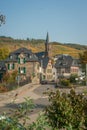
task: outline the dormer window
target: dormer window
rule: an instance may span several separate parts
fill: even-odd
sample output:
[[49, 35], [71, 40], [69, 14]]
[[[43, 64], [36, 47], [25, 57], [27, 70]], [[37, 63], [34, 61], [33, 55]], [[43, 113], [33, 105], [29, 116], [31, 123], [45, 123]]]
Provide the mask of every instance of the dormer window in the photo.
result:
[[30, 55], [29, 57], [31, 58], [33, 56]]
[[18, 58], [18, 63], [20, 64], [24, 64], [25, 62], [25, 58]]
[[12, 57], [14, 56], [10, 55], [10, 59], [12, 59]]
[[20, 64], [23, 64], [24, 63], [24, 59], [22, 58], [20, 58]]

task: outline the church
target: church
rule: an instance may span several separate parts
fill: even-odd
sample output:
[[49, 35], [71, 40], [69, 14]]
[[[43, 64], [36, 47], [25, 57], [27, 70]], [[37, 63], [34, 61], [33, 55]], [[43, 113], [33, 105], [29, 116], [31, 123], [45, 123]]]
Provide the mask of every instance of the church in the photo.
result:
[[51, 47], [51, 46], [49, 42], [49, 35], [47, 31], [47, 33], [45, 43], [45, 51], [41, 52], [35, 53], [39, 60], [40, 66], [39, 72], [40, 74], [40, 81], [47, 81], [48, 82], [54, 80], [53, 75], [53, 66], [51, 54], [51, 49], [50, 51]]

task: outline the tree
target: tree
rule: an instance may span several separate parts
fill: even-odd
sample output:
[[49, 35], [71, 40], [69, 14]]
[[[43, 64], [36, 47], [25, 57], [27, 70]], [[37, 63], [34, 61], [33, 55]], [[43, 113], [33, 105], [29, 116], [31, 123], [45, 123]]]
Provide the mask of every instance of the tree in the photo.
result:
[[5, 24], [5, 16], [2, 14], [0, 14], [0, 26], [3, 24]]
[[60, 91], [58, 90], [55, 92], [52, 91], [48, 93], [49, 95], [49, 99], [50, 103], [49, 106], [46, 107], [46, 115], [48, 119], [48, 121], [52, 127], [53, 129], [54, 130], [62, 129], [66, 128], [66, 130], [83, 130], [84, 128], [87, 129], [87, 122], [86, 124], [87, 118], [87, 111], [86, 113], [87, 105], [87, 101], [82, 94], [78, 94], [72, 89], [69, 94], [64, 93], [60, 93]]
[[0, 60], [2, 60], [8, 57], [10, 51], [9, 50], [7, 47], [2, 47], [4, 48], [0, 48]]
[[76, 78], [78, 78], [78, 75], [76, 74], [71, 74], [69, 79], [70, 81], [70, 83], [76, 83]]
[[84, 52], [79, 54], [80, 60], [82, 64], [87, 63], [87, 50], [85, 51]]

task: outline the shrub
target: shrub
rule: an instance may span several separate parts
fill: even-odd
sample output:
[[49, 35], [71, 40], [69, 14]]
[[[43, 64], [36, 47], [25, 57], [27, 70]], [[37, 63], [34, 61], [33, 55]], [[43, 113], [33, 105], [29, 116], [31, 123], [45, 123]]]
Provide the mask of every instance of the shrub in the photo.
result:
[[62, 79], [60, 83], [61, 83], [61, 85], [65, 86], [69, 86], [70, 85], [70, 81], [66, 79]]
[[59, 90], [55, 91], [57, 92], [52, 92], [52, 91], [48, 93], [49, 95], [49, 99], [50, 105], [46, 107], [46, 114], [50, 124], [51, 125], [53, 129], [60, 129], [65, 128], [71, 130], [69, 129], [76, 130], [80, 130], [81, 128], [81, 130], [85, 128], [87, 129], [87, 110], [86, 112], [87, 108], [87, 101], [82, 94], [76, 94], [74, 90], [71, 90], [69, 94], [63, 93], [61, 94]]
[[69, 81], [70, 79], [70, 83], [76, 83], [76, 78], [78, 78], [77, 74], [71, 74]]
[[17, 74], [17, 71], [13, 71], [12, 73], [5, 73], [3, 77], [3, 81], [6, 85], [7, 84], [15, 83]]
[[9, 90], [2, 84], [0, 84], [0, 92], [7, 92]]

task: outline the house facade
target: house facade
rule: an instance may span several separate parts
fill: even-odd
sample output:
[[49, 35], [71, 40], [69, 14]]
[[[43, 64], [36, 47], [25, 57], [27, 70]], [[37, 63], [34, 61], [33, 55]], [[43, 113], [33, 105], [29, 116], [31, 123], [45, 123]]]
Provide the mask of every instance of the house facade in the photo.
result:
[[52, 72], [53, 67], [51, 59], [48, 57], [43, 57], [45, 58], [41, 59], [40, 68], [40, 73], [41, 77], [40, 77], [43, 82], [43, 80], [52, 81], [53, 79], [53, 70]]
[[59, 55], [58, 55], [55, 65], [57, 77], [58, 78], [66, 77], [67, 78], [72, 74], [77, 74], [79, 76], [80, 69], [79, 66], [79, 60], [77, 59], [75, 59], [70, 56], [66, 54], [61, 54]]
[[28, 48], [20, 48], [15, 51], [11, 53], [10, 53], [9, 57], [5, 60], [7, 71], [8, 73], [12, 73], [13, 71], [17, 71], [17, 79], [21, 81], [23, 80], [30, 79], [28, 80], [33, 80], [34, 78], [38, 79], [39, 65], [38, 59], [36, 55], [33, 53], [31, 52], [33, 51], [26, 49]]

